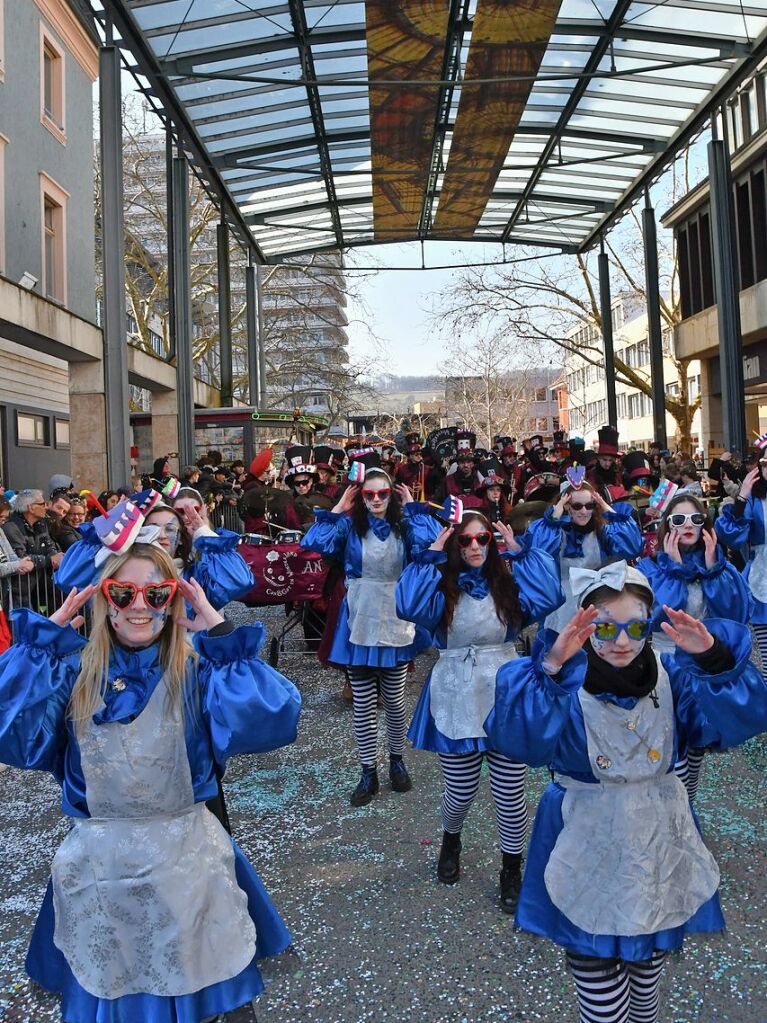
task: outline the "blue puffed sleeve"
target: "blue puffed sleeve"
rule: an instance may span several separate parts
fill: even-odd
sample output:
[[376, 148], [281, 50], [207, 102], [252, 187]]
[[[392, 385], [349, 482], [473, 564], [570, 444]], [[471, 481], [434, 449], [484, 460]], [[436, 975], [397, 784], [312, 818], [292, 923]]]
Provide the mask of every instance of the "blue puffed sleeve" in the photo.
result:
[[641, 532], [637, 523], [633, 516], [632, 506], [626, 502], [617, 502], [604, 516], [604, 523], [599, 540], [601, 546], [609, 556], [624, 558], [628, 561], [632, 561], [640, 555], [643, 545], [643, 540]]
[[438, 520], [428, 512], [428, 505], [422, 502], [411, 501], [403, 507], [402, 518], [407, 544], [412, 554], [427, 549], [441, 532], [442, 527]]
[[16, 767], [52, 771], [60, 781], [63, 774], [63, 757], [67, 743], [66, 710], [79, 669], [79, 654], [87, 641], [68, 625], [64, 628], [27, 608], [14, 613], [15, 643], [0, 658], [0, 761]]
[[744, 624], [749, 620], [752, 607], [752, 599], [745, 577], [725, 557], [722, 549], [718, 546], [716, 563], [709, 569], [705, 564], [705, 553], [700, 551], [684, 554], [681, 564], [662, 551], [653, 558], [642, 558], [636, 566], [650, 581], [655, 597], [653, 612], [653, 627], [657, 630], [661, 621], [669, 621], [662, 609], [664, 604], [676, 609], [685, 610], [688, 598], [688, 583], [700, 582], [710, 616], [725, 618]]
[[445, 551], [426, 550], [416, 555], [416, 559], [405, 567], [396, 585], [395, 593], [397, 616], [402, 619], [413, 622], [433, 634], [437, 629], [444, 615], [445, 601], [440, 585], [443, 576], [437, 565], [447, 562]]
[[545, 673], [541, 665], [545, 650], [556, 636], [547, 629], [544, 637], [537, 637], [532, 656], [513, 659], [500, 668], [496, 677], [495, 704], [484, 724], [492, 748], [512, 758], [534, 767], [548, 765], [554, 758], [561, 737], [570, 723], [571, 704], [573, 696], [582, 683], [587, 656], [581, 651], [563, 665], [555, 681]]
[[709, 570], [701, 574], [701, 585], [709, 612], [715, 617], [728, 619], [743, 624], [748, 624], [753, 607], [753, 600], [745, 576], [730, 562], [726, 559], [722, 550], [717, 548], [717, 563]]
[[553, 557], [543, 549], [533, 546], [523, 545], [521, 552], [507, 551], [502, 556], [511, 560], [513, 574], [519, 593], [519, 598], [523, 613], [525, 626], [541, 621], [565, 602], [565, 596], [561, 587], [559, 567]]
[[710, 619], [705, 622], [707, 629], [728, 647], [735, 659], [734, 667], [717, 675], [706, 674], [698, 665], [693, 656], [678, 649], [673, 655], [661, 655], [662, 662], [668, 673], [674, 695], [677, 719], [691, 747], [725, 749], [734, 747], [767, 730], [767, 683], [750, 659], [752, 643], [749, 629], [744, 625], [720, 619]]
[[80, 528], [82, 539], [68, 549], [53, 577], [55, 583], [64, 593], [68, 593], [75, 586], [79, 591], [96, 582], [99, 572], [95, 565], [96, 554], [103, 548], [92, 523], [84, 523]]
[[202, 587], [207, 598], [214, 608], [219, 609], [229, 602], [247, 594], [255, 585], [255, 580], [247, 564], [237, 550], [239, 539], [239, 535], [231, 531], [222, 529], [213, 535], [205, 534], [196, 537], [193, 543], [196, 559], [184, 574], [186, 578], [194, 578]]
[[742, 547], [749, 543], [756, 544], [765, 544], [765, 526], [761, 510], [761, 502], [757, 508], [752, 495], [745, 502], [741, 514], [736, 516], [734, 512], [735, 504], [723, 504], [720, 508], [714, 527], [720, 541], [730, 547], [735, 548]]
[[660, 621], [669, 619], [663, 614], [662, 608], [664, 604], [678, 610], [686, 608], [687, 598], [687, 585], [681, 573], [669, 571], [669, 564], [672, 560], [663, 552], [659, 552], [655, 559], [649, 557], [641, 558], [636, 567], [649, 581], [654, 593], [654, 604], [652, 612], [653, 626], [654, 630], [658, 631]]
[[543, 516], [532, 521], [529, 525], [524, 535], [527, 539], [530, 546], [544, 551], [557, 560], [561, 552], [562, 537], [562, 530], [570, 521], [569, 517], [553, 518], [553, 507], [549, 506]]
[[316, 519], [299, 543], [301, 547], [318, 553], [325, 557], [343, 560], [346, 543], [352, 525], [351, 518], [348, 516], [317, 508], [314, 513]]
[[261, 622], [251, 626], [242, 626], [225, 635], [214, 637], [205, 632], [196, 633], [192, 639], [200, 658], [198, 672], [203, 714], [208, 725], [216, 761], [223, 767], [230, 756], [245, 753], [262, 753], [288, 745], [295, 740], [301, 700], [298, 690], [288, 679], [258, 657], [258, 652], [265, 637], [265, 630]]

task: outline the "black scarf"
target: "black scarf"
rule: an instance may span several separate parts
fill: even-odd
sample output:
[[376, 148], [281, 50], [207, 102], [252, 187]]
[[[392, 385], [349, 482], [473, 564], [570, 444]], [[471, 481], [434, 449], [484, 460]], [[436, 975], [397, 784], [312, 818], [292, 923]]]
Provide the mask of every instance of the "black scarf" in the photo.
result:
[[588, 662], [587, 670], [583, 688], [592, 695], [611, 694], [621, 697], [641, 698], [650, 694], [656, 686], [658, 673], [657, 662], [651, 643], [647, 642], [637, 657], [629, 664], [619, 669], [613, 667], [599, 657], [588, 639], [585, 646]]

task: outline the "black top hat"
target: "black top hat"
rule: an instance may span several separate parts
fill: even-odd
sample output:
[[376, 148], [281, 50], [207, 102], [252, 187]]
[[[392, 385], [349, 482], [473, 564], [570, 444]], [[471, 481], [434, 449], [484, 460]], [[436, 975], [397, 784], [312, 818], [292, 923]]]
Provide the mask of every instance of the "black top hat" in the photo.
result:
[[332, 466], [333, 450], [329, 445], [318, 445], [313, 448], [312, 458], [313, 464], [318, 468], [332, 470], [336, 467]]
[[509, 482], [503, 474], [502, 468], [497, 457], [491, 455], [481, 461], [478, 467], [478, 471], [482, 479], [482, 482], [476, 491], [484, 493], [489, 486], [494, 485], [498, 485], [508, 494], [510, 490]]
[[372, 469], [381, 469], [381, 463], [380, 452], [371, 448], [359, 449], [356, 453], [350, 453], [350, 478], [352, 474], [352, 467], [356, 464], [360, 464], [364, 467], [365, 471]]
[[598, 440], [597, 455], [608, 455], [619, 456], [618, 440], [619, 436], [617, 429], [609, 425], [603, 427], [598, 430]]
[[571, 437], [568, 442], [569, 453], [572, 460], [583, 464], [583, 456], [585, 449], [585, 440], [580, 437]]
[[287, 469], [285, 473], [285, 479], [287, 480], [299, 473], [310, 475], [316, 475], [317, 471], [315, 466], [311, 464], [312, 449], [308, 446], [302, 445], [292, 445], [286, 449], [285, 458], [287, 465]]
[[459, 428], [456, 432], [456, 441], [457, 455], [460, 457], [462, 453], [473, 453], [476, 442], [476, 435], [471, 431]]
[[408, 432], [405, 437], [406, 451], [409, 452], [421, 451], [422, 447], [422, 441], [418, 432]]
[[640, 451], [631, 451], [623, 456], [622, 465], [625, 472], [629, 480], [634, 480], [649, 476], [651, 473], [650, 465], [644, 452]]

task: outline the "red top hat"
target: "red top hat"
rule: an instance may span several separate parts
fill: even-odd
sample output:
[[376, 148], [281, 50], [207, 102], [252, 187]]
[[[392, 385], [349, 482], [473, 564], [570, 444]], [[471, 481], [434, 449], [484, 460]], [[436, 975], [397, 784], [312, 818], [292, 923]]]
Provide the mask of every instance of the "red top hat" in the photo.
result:
[[598, 430], [598, 440], [597, 455], [611, 455], [617, 457], [621, 454], [618, 447], [618, 432], [613, 426], [605, 426]]

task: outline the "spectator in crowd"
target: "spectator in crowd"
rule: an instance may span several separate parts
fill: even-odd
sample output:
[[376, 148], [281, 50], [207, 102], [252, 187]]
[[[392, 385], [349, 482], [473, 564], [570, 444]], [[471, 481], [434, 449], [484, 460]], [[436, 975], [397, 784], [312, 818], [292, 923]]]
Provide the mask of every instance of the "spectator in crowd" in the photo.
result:
[[187, 465], [183, 467], [180, 480], [182, 487], [190, 487], [199, 490], [198, 484], [202, 473], [199, 465]]
[[116, 489], [116, 493], [118, 497], [118, 503], [121, 503], [131, 498], [135, 492], [134, 486], [121, 486]]
[[680, 480], [681, 484], [678, 492], [682, 492], [699, 497], [703, 497], [703, 493], [695, 463], [691, 461], [681, 466], [680, 471]]
[[715, 496], [719, 498], [735, 497], [739, 491], [740, 486], [748, 471], [738, 451], [725, 451], [717, 458], [712, 459], [709, 466], [708, 478], [716, 483]]
[[[26, 575], [34, 570], [34, 564], [30, 556], [19, 557], [14, 550], [7, 539], [4, 531], [0, 528], [0, 581], [15, 575], [19, 576]], [[0, 526], [6, 522], [11, 513], [11, 505], [5, 497], [0, 496]], [[5, 596], [4, 592], [0, 590], [0, 596]]]
[[13, 580], [12, 595], [15, 605], [42, 608], [52, 606], [54, 590], [51, 575], [63, 558], [63, 554], [50, 534], [46, 519], [46, 503], [41, 490], [26, 489], [19, 492], [14, 499], [12, 513], [2, 527], [10, 546], [19, 558], [30, 557], [36, 570], [22, 584], [16, 575]]
[[87, 520], [87, 510], [84, 502], [77, 498], [72, 501], [56, 536], [56, 541], [64, 553], [75, 543], [82, 539], [79, 527]]
[[73, 478], [68, 474], [55, 474], [50, 477], [48, 484], [48, 493], [52, 495], [56, 492], [61, 492], [70, 494], [70, 496], [75, 496], [77, 492]]

